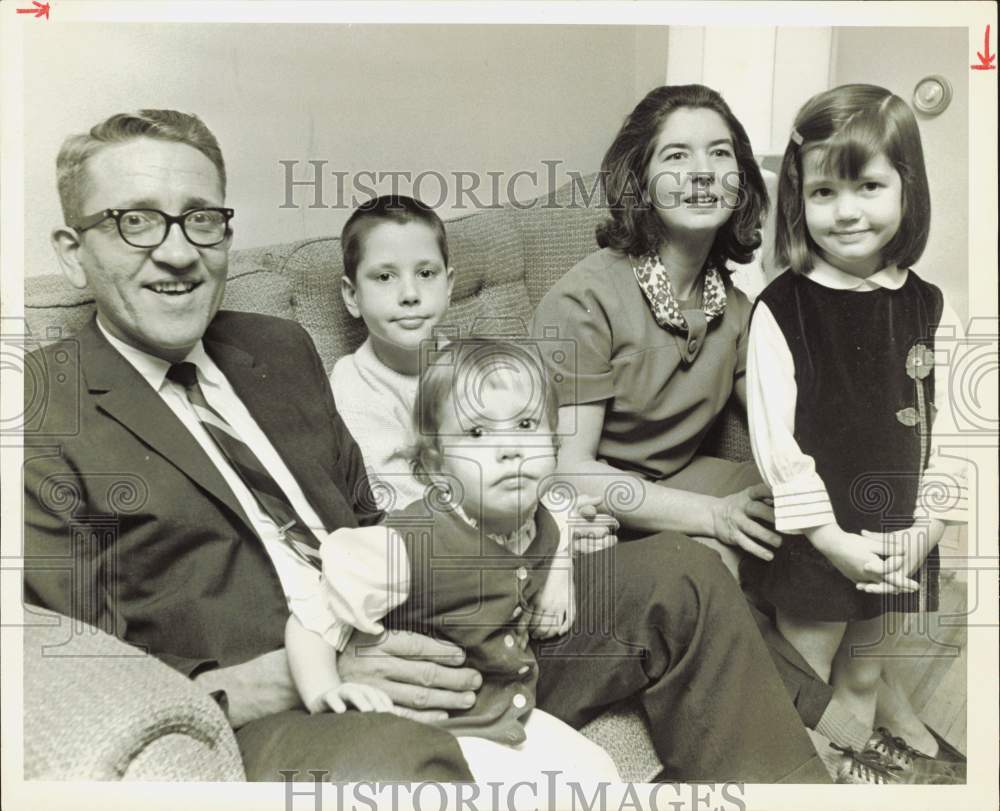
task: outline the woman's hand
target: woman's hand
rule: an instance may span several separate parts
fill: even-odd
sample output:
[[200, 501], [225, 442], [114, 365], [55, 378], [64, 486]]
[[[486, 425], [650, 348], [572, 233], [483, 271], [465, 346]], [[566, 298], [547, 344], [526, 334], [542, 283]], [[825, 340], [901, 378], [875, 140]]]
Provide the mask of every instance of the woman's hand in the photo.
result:
[[612, 515], [601, 511], [603, 504], [599, 497], [581, 494], [577, 496], [573, 509], [570, 513], [570, 549], [573, 554], [584, 554], [602, 550], [617, 543], [616, 533], [620, 526], [619, 522]]
[[713, 537], [724, 544], [741, 548], [746, 552], [766, 561], [773, 560], [773, 553], [768, 547], [777, 548], [782, 542], [781, 536], [766, 525], [774, 522], [773, 506], [764, 499], [770, 499], [771, 492], [766, 484], [760, 483], [734, 494], [717, 500], [712, 512]]
[[572, 574], [572, 564], [568, 557], [556, 558], [550, 570], [545, 584], [536, 596], [528, 618], [528, 629], [532, 638], [544, 639], [562, 635], [570, 629], [575, 618], [575, 592]]

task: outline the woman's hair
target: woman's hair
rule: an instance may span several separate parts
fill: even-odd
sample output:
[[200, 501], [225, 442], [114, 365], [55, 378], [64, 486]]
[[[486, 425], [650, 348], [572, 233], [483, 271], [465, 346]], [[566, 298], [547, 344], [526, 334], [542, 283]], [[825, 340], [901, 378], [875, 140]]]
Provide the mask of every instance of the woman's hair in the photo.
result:
[[815, 95], [802, 108], [795, 119], [793, 132], [784, 154], [779, 181], [776, 232], [776, 262], [801, 274], [813, 268], [812, 254], [816, 249], [806, 226], [803, 187], [803, 155], [813, 150], [822, 150], [822, 169], [846, 180], [856, 180], [866, 164], [883, 153], [902, 179], [902, 215], [899, 230], [881, 252], [885, 263], [908, 267], [919, 259], [926, 245], [930, 223], [930, 199], [919, 129], [913, 112], [903, 100], [884, 88], [865, 84], [849, 84]]
[[512, 419], [532, 417], [547, 425], [555, 435], [558, 421], [558, 403], [555, 385], [547, 371], [537, 342], [475, 337], [455, 340], [438, 350], [425, 354], [424, 369], [420, 376], [413, 418], [416, 442], [398, 455], [408, 460], [417, 479], [426, 484], [431, 483], [433, 474], [441, 470], [442, 454], [442, 426], [447, 408], [456, 408], [459, 425], [470, 428], [475, 425], [488, 426], [492, 419], [475, 411], [482, 389], [511, 390], [519, 385], [531, 387], [529, 400]]
[[647, 94], [626, 119], [604, 157], [601, 168], [601, 180], [606, 193], [610, 215], [596, 230], [599, 247], [610, 247], [635, 256], [655, 251], [665, 239], [664, 225], [650, 199], [646, 176], [660, 130], [671, 112], [684, 108], [708, 109], [718, 113], [725, 121], [732, 137], [740, 178], [738, 206], [716, 235], [709, 257], [709, 263], [724, 271], [728, 260], [744, 264], [751, 261], [754, 251], [761, 245], [760, 226], [768, 206], [767, 191], [746, 132], [719, 93], [703, 85], [675, 85], [656, 88]]
[[378, 225], [388, 222], [404, 225], [415, 222], [424, 224], [434, 232], [445, 267], [448, 265], [448, 248], [445, 228], [442, 221], [432, 208], [413, 198], [401, 195], [383, 195], [367, 201], [356, 208], [345, 224], [341, 234], [341, 245], [344, 267], [344, 275], [352, 282], [356, 281], [357, 270], [362, 260], [366, 236]]
[[56, 163], [57, 185], [65, 223], [71, 226], [86, 214], [80, 210], [85, 184], [86, 161], [106, 146], [145, 137], [185, 144], [198, 150], [210, 160], [217, 170], [223, 195], [226, 188], [226, 171], [221, 149], [214, 135], [197, 116], [171, 110], [145, 109], [134, 113], [117, 114], [94, 126], [89, 132], [70, 136], [65, 139], [58, 154]]

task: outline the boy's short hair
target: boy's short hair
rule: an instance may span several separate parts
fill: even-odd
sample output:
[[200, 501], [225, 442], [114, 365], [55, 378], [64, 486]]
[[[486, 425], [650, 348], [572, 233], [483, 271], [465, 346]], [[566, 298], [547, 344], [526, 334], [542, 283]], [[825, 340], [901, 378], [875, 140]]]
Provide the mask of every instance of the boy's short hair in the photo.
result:
[[603, 158], [600, 176], [608, 201], [609, 217], [597, 227], [596, 236], [598, 245], [636, 256], [655, 251], [664, 239], [664, 226], [646, 188], [646, 176], [660, 130], [668, 117], [677, 110], [687, 108], [712, 110], [723, 118], [731, 134], [740, 182], [737, 207], [717, 232], [708, 257], [711, 264], [725, 272], [728, 260], [743, 264], [749, 263], [761, 242], [761, 222], [768, 209], [767, 190], [745, 129], [718, 92], [702, 85], [666, 85], [651, 90], [629, 114]]
[[362, 260], [365, 239], [371, 230], [386, 221], [402, 225], [415, 222], [424, 224], [434, 232], [445, 266], [448, 267], [448, 248], [444, 224], [432, 208], [413, 198], [401, 195], [383, 195], [368, 201], [357, 207], [346, 223], [341, 234], [341, 246], [345, 276], [352, 282], [356, 281], [357, 270]]
[[[513, 375], [526, 374], [532, 386], [531, 414], [545, 421], [555, 436], [558, 424], [558, 397], [555, 384], [543, 360], [536, 342], [480, 337], [453, 340], [432, 356], [424, 355], [413, 416], [413, 424], [416, 441], [401, 455], [409, 460], [416, 478], [426, 484], [431, 483], [433, 473], [440, 468], [441, 453], [440, 430], [444, 415], [444, 409], [454, 402], [456, 395], [473, 405], [478, 399], [477, 392], [486, 387], [505, 387]], [[475, 414], [465, 415], [474, 420]]]
[[185, 144], [198, 150], [210, 160], [217, 169], [224, 197], [226, 186], [226, 171], [221, 149], [215, 136], [197, 116], [172, 110], [145, 109], [132, 113], [116, 114], [92, 127], [88, 132], [69, 136], [64, 141], [58, 154], [56, 164], [57, 186], [65, 223], [71, 226], [87, 213], [79, 210], [84, 188], [86, 164], [89, 158], [106, 146], [145, 137]]
[[822, 167], [844, 179], [855, 179], [869, 161], [883, 153], [900, 176], [902, 185], [901, 221], [898, 231], [881, 252], [886, 264], [909, 267], [918, 261], [926, 245], [930, 224], [930, 198], [919, 129], [913, 112], [903, 99], [884, 88], [865, 84], [848, 84], [817, 94], [802, 107], [794, 122], [794, 134], [785, 151], [779, 179], [775, 255], [778, 265], [802, 274], [813, 268], [812, 253], [817, 249], [808, 233], [803, 198], [803, 155], [816, 148], [823, 151]]

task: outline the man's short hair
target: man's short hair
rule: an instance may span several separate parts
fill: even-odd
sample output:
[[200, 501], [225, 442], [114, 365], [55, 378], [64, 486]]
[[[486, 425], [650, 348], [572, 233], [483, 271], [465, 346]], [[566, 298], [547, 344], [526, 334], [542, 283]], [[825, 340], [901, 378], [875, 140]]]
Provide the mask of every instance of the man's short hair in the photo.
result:
[[351, 282], [355, 282], [357, 271], [363, 256], [364, 244], [368, 234], [378, 225], [387, 222], [403, 225], [415, 222], [424, 224], [434, 232], [445, 267], [447, 267], [449, 258], [446, 234], [444, 224], [431, 207], [411, 197], [400, 195], [383, 195], [370, 200], [357, 207], [344, 226], [341, 236], [341, 245], [344, 267], [344, 274]]
[[88, 132], [69, 136], [63, 143], [57, 158], [57, 184], [65, 223], [70, 226], [86, 213], [80, 210], [85, 178], [86, 164], [89, 158], [106, 146], [145, 137], [186, 144], [198, 150], [212, 162], [218, 172], [223, 194], [226, 187], [226, 174], [223, 156], [215, 136], [197, 116], [172, 110], [145, 109], [137, 112], [116, 114], [96, 125]]

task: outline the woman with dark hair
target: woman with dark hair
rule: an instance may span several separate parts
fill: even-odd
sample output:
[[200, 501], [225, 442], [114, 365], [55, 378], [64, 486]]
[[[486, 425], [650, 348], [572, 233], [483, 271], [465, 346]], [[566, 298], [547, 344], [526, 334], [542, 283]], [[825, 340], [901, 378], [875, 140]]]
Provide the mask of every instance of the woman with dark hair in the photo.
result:
[[750, 302], [730, 281], [728, 262], [748, 263], [761, 243], [760, 226], [769, 201], [746, 131], [717, 92], [701, 85], [662, 86], [649, 93], [628, 116], [603, 160], [601, 176], [611, 217], [597, 229], [598, 249], [565, 274], [540, 302], [533, 321], [536, 336], [553, 327], [575, 343], [575, 356], [557, 364], [563, 441], [559, 456], [560, 471], [573, 476], [580, 488], [594, 495], [621, 491], [624, 472], [629, 493], [617, 506], [624, 539], [663, 530], [679, 531], [713, 546], [735, 574], [741, 550], [768, 561], [781, 538], [769, 526], [774, 516], [754, 463], [737, 463], [698, 454], [706, 433], [733, 394], [745, 405], [744, 379]]

